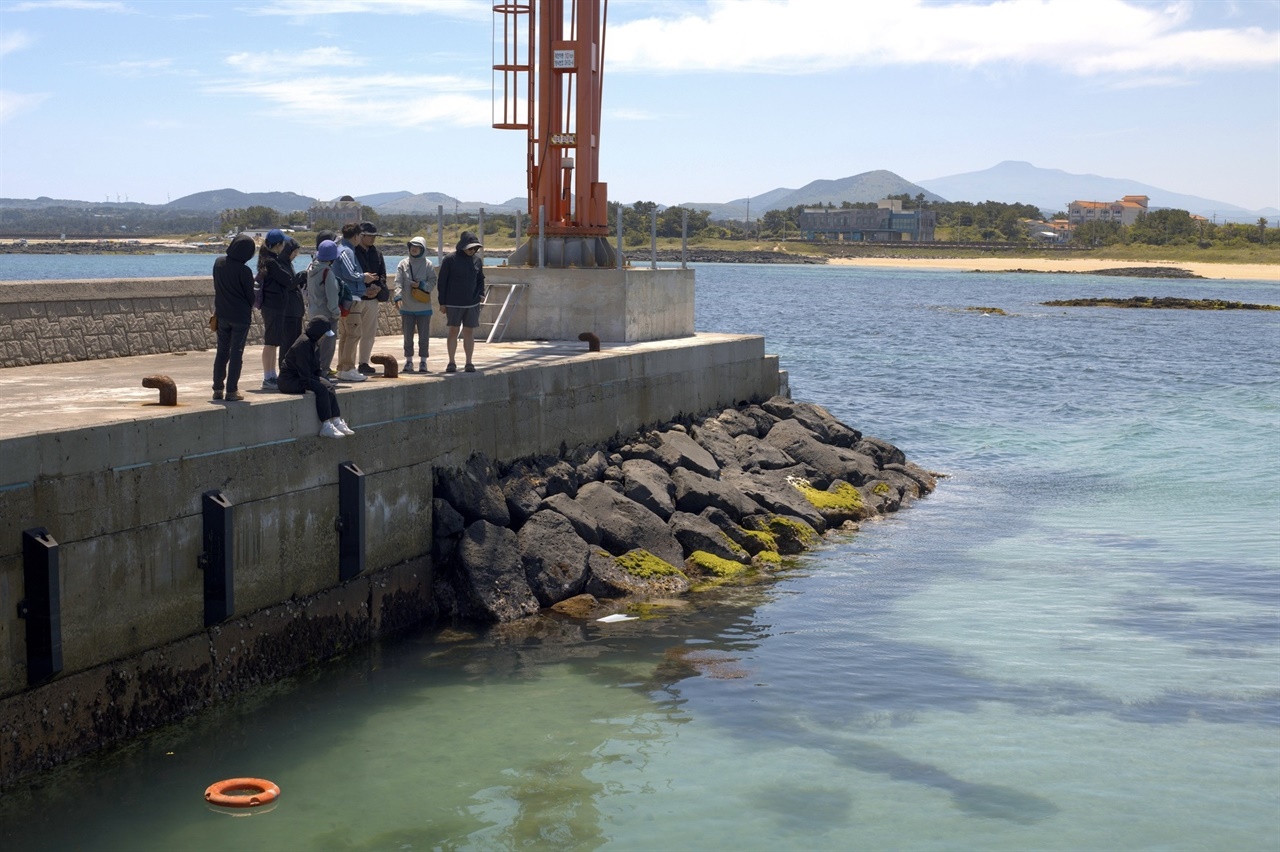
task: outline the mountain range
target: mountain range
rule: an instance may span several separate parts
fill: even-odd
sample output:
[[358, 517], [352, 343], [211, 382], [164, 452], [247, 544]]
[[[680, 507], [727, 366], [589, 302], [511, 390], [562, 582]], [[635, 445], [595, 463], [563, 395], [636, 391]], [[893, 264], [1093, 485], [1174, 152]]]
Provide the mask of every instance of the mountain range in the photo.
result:
[[[1072, 200], [1116, 201], [1126, 195], [1148, 195], [1151, 208], [1178, 208], [1218, 221], [1256, 222], [1258, 217], [1280, 218], [1278, 208], [1250, 210], [1226, 202], [1179, 193], [1135, 181], [1037, 167], [1027, 162], [1005, 161], [985, 170], [913, 182], [887, 170], [869, 171], [843, 178], [815, 180], [797, 189], [781, 187], [725, 202], [683, 202], [680, 206], [708, 211], [714, 220], [756, 218], [770, 210], [805, 205], [875, 202], [890, 195], [923, 195], [928, 201], [989, 201], [1034, 204], [1047, 215], [1064, 210]], [[441, 205], [448, 212], [475, 213], [480, 207], [491, 213], [507, 213], [526, 208], [523, 195], [497, 203], [461, 200], [444, 193], [397, 191], [354, 196], [381, 214], [434, 214]], [[290, 192], [245, 193], [233, 188], [194, 193], [158, 206], [126, 202], [127, 206], [216, 213], [226, 209], [262, 205], [284, 212], [307, 209], [316, 199]], [[80, 208], [104, 206], [104, 202], [70, 201], [43, 197], [36, 199], [0, 199], [0, 208], [34, 209], [61, 206]]]

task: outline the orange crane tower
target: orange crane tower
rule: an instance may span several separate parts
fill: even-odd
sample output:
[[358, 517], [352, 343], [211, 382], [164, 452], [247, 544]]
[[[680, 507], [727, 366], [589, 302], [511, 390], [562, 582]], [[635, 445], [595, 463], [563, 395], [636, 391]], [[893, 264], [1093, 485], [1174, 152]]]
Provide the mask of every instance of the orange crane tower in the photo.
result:
[[607, 185], [599, 180], [599, 155], [605, 25], [608, 0], [508, 0], [494, 4], [494, 128], [527, 131], [529, 239], [508, 259], [510, 265], [542, 265], [552, 267], [613, 267], [617, 256], [609, 240]]

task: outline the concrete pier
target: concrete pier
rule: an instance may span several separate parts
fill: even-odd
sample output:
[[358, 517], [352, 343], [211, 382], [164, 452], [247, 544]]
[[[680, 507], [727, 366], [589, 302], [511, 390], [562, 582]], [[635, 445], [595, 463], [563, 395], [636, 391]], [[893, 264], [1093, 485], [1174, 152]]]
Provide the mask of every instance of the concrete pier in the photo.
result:
[[[191, 712], [225, 695], [430, 617], [432, 480], [435, 470], [456, 467], [476, 451], [505, 460], [595, 443], [679, 416], [769, 397], [778, 390], [778, 365], [759, 337], [703, 333], [671, 340], [608, 344], [593, 354], [579, 341], [477, 344], [478, 373], [443, 374], [443, 342], [433, 340], [432, 373], [370, 380], [339, 390], [343, 412], [358, 434], [341, 440], [318, 438], [313, 398], [260, 391], [259, 348], [247, 348], [242, 403], [210, 401], [212, 350], [12, 367], [0, 373], [0, 783]], [[26, 623], [17, 613], [24, 590], [23, 530], [45, 528], [59, 548], [61, 672], [43, 684], [28, 684]], [[234, 507], [234, 613], [226, 622], [204, 626], [201, 495], [214, 490]], [[365, 482], [366, 570], [352, 581], [339, 582], [337, 517], [340, 466], [357, 465]], [[177, 386], [178, 407], [161, 407], [157, 390], [142, 387], [143, 377], [167, 374]], [[379, 338], [374, 352], [401, 356], [399, 335]]]

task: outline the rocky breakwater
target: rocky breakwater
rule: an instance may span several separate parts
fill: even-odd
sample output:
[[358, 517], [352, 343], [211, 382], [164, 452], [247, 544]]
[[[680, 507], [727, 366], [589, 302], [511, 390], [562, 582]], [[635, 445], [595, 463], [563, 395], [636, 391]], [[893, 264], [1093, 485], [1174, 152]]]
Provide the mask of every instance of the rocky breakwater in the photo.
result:
[[608, 446], [563, 448], [559, 455], [524, 459], [502, 466], [475, 455], [461, 469], [437, 472], [434, 505], [435, 602], [441, 616], [489, 623], [515, 621], [548, 608], [584, 617], [601, 611], [603, 599], [668, 597], [727, 580], [748, 570], [765, 570], [818, 543], [829, 529], [853, 530], [864, 520], [900, 509], [935, 489], [937, 475], [911, 463], [894, 445], [860, 434], [817, 405], [776, 397], [758, 405], [745, 405], [608, 442]]

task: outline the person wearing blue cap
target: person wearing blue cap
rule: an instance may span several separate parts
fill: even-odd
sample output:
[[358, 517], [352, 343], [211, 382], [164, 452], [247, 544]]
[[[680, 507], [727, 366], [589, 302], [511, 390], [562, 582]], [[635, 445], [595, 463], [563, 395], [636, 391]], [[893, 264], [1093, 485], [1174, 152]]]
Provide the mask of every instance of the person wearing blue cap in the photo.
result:
[[[262, 386], [263, 390], [277, 390], [278, 363], [284, 353], [281, 348], [291, 345], [301, 333], [302, 318], [301, 299], [294, 281], [291, 264], [283, 256], [288, 240], [281, 229], [273, 229], [268, 232], [258, 253], [257, 295], [256, 302], [262, 313], [264, 329], [264, 344], [262, 352], [263, 379]], [[293, 323], [285, 323], [288, 313], [294, 313]]]
[[[334, 270], [335, 262], [339, 261], [339, 251], [335, 241], [327, 239], [318, 239], [316, 254], [307, 271], [307, 284], [306, 293], [308, 322], [317, 319], [324, 319], [329, 325], [328, 331], [317, 347], [317, 358], [326, 378], [330, 372], [336, 348], [336, 340], [333, 328], [338, 325], [343, 309], [341, 298], [342, 287]], [[323, 232], [316, 237], [326, 237], [335, 235]]]

